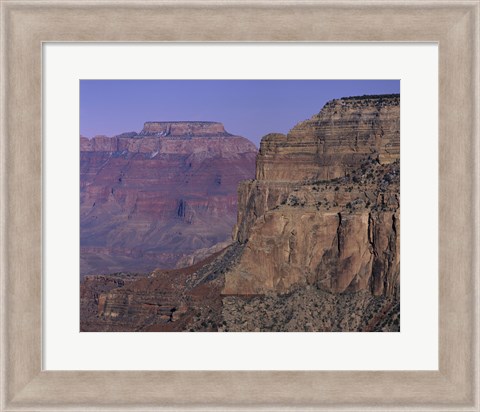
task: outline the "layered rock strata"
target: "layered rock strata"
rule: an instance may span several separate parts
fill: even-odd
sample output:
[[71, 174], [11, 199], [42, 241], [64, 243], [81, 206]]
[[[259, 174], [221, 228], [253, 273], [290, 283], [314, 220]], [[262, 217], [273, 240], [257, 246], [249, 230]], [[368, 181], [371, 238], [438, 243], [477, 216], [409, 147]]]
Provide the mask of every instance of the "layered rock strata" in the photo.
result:
[[211, 137], [232, 136], [224, 128], [223, 124], [218, 122], [193, 121], [157, 122], [146, 122], [143, 129], [140, 134], [140, 136], [151, 136], [162, 137], [166, 136], [171, 137], [177, 137], [184, 138], [189, 136], [194, 137]]
[[228, 134], [221, 123], [209, 122], [147, 122], [140, 133], [131, 132], [112, 137], [98, 136], [91, 139], [80, 137], [80, 170], [81, 274], [108, 273], [125, 271], [148, 272], [158, 267], [175, 267], [178, 261], [200, 249], [207, 248], [231, 238], [231, 230], [236, 218], [237, 196], [236, 189], [239, 181], [253, 177], [257, 150], [254, 144], [244, 138]]
[[236, 243], [187, 268], [164, 270], [157, 269], [147, 276], [138, 276], [133, 282], [119, 275], [95, 276], [86, 276], [82, 284], [80, 329], [85, 332], [92, 331], [188, 331], [192, 330], [217, 331], [222, 324], [222, 299], [221, 292], [224, 282], [223, 275], [228, 268], [236, 264], [244, 246]]
[[313, 285], [330, 293], [369, 291], [375, 295], [392, 295], [399, 281], [400, 192], [399, 167], [399, 95], [334, 100], [326, 105], [319, 114], [293, 128], [287, 136], [270, 134], [263, 139], [257, 161], [256, 180], [242, 183], [239, 187], [239, 212], [234, 234], [235, 241], [247, 245], [239, 265], [226, 275], [224, 295], [264, 294], [270, 292], [287, 293], [298, 285]]
[[287, 181], [324, 180], [342, 177], [359, 166], [368, 156], [375, 156], [381, 164], [391, 162], [399, 158], [400, 138], [400, 100], [399, 95], [383, 95], [336, 99], [327, 103], [319, 113], [311, 118], [298, 124], [286, 135], [275, 133], [265, 136], [262, 140], [257, 161], [256, 177], [258, 181], [278, 182]]

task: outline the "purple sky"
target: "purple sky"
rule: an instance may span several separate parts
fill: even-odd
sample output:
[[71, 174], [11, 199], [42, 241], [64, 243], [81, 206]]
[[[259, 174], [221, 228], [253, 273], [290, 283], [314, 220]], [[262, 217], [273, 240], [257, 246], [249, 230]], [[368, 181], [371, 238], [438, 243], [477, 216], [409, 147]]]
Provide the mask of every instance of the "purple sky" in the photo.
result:
[[144, 121], [202, 120], [222, 122], [228, 132], [246, 137], [258, 145], [261, 137], [270, 132], [286, 133], [296, 124], [319, 112], [325, 103], [333, 98], [369, 94], [400, 93], [400, 80], [395, 80], [80, 80], [80, 133], [85, 136], [105, 135], [111, 136], [125, 132], [142, 130]]

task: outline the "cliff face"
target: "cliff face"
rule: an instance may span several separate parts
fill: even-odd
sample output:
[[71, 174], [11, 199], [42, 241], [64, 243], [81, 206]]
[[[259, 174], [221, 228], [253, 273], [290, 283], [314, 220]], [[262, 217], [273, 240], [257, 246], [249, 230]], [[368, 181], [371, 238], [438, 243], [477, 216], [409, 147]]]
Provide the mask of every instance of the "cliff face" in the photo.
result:
[[[392, 187], [382, 192], [367, 187], [362, 190], [349, 190], [354, 187], [346, 180], [306, 185], [299, 188], [292, 188], [290, 192], [283, 186], [272, 195], [272, 188], [265, 184], [245, 184], [241, 186], [242, 195], [239, 215], [245, 215], [244, 220], [239, 222], [236, 233], [237, 240], [246, 245], [240, 264], [226, 276], [225, 294], [261, 294], [269, 292], [288, 293], [295, 285], [317, 285], [320, 289], [334, 293], [369, 290], [376, 295], [393, 293], [398, 282], [399, 272], [399, 252], [400, 216], [398, 192]], [[398, 163], [391, 166], [377, 168], [380, 179], [392, 177], [398, 180]], [[248, 213], [244, 214], [243, 201], [252, 206]], [[361, 178], [368, 186], [367, 179]]]
[[390, 96], [373, 96], [362, 98], [349, 98], [334, 100], [326, 104], [321, 111], [310, 119], [296, 125], [287, 135], [273, 134], [265, 136], [262, 140], [257, 161], [256, 179], [260, 181], [285, 181], [324, 180], [342, 177], [359, 166], [369, 156], [375, 156], [381, 164], [391, 162], [399, 158], [400, 99], [398, 95]]
[[226, 275], [224, 295], [264, 294], [270, 292], [287, 293], [299, 285], [314, 285], [323, 290], [334, 293], [368, 291], [375, 295], [393, 295], [399, 282], [399, 241], [400, 231], [399, 184], [399, 96], [384, 96], [334, 100], [326, 105], [319, 114], [293, 128], [287, 136], [275, 134], [267, 135], [262, 141], [257, 161], [256, 180], [242, 183], [239, 187], [239, 212], [233, 238], [246, 246], [239, 265]]
[[221, 123], [205, 122], [147, 122], [140, 134], [132, 132], [113, 137], [98, 136], [91, 139], [80, 137], [81, 174], [80, 191], [81, 211], [81, 274], [110, 273], [124, 271], [147, 272], [159, 267], [174, 267], [179, 260], [199, 249], [212, 247], [216, 243], [229, 239], [236, 216], [237, 197], [236, 190], [239, 181], [253, 177], [256, 147], [245, 138], [228, 134]]

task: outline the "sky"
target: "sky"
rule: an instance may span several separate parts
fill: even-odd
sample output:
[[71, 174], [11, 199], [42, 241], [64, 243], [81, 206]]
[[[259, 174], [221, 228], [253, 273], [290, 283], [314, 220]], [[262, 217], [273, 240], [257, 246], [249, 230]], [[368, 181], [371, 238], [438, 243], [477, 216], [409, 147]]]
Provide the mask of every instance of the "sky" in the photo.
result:
[[80, 80], [80, 134], [87, 137], [98, 135], [112, 136], [129, 131], [141, 132], [145, 121], [176, 121], [189, 120], [215, 121], [223, 123], [227, 132], [248, 138], [258, 146], [262, 136], [272, 132], [286, 133], [299, 122], [309, 118], [320, 111], [324, 104], [331, 99], [359, 95], [400, 93], [400, 80], [395, 80]]

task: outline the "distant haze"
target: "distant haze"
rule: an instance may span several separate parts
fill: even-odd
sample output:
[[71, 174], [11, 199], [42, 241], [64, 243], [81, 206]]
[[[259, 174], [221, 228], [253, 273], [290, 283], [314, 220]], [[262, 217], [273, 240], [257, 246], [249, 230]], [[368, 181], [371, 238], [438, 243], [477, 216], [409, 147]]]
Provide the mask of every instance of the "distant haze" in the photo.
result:
[[80, 80], [80, 134], [89, 137], [100, 135], [112, 136], [131, 131], [140, 132], [145, 121], [213, 121], [222, 122], [229, 133], [246, 137], [258, 146], [261, 137], [271, 132], [287, 133], [295, 124], [319, 112], [327, 101], [337, 98], [360, 95], [400, 93], [400, 80], [395, 80]]

